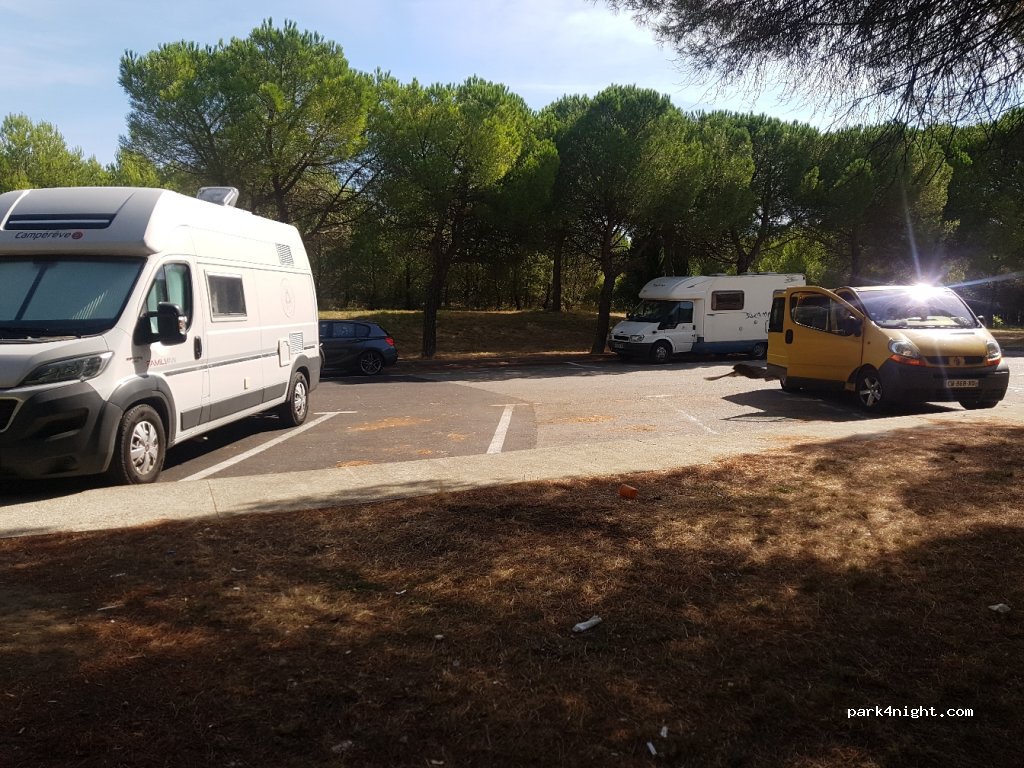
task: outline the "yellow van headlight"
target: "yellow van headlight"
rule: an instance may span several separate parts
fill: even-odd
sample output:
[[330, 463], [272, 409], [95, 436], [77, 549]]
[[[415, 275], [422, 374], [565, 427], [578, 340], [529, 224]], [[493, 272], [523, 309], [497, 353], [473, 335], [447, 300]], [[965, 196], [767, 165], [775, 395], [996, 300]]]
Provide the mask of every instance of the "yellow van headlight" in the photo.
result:
[[987, 342], [986, 347], [986, 365], [997, 365], [1001, 360], [1001, 350], [997, 342], [993, 340]]
[[110, 351], [102, 353], [54, 361], [37, 367], [31, 374], [22, 381], [21, 386], [33, 386], [72, 381], [82, 381], [96, 377], [103, 371], [113, 355]]
[[899, 363], [909, 365], [925, 365], [920, 353], [912, 343], [906, 340], [894, 339], [889, 341], [890, 360]]

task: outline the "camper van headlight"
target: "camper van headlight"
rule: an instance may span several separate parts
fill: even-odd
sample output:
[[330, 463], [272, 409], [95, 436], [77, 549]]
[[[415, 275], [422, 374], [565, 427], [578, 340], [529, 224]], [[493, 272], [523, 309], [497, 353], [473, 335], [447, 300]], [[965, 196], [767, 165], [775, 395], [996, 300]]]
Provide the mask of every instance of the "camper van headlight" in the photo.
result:
[[888, 346], [891, 353], [890, 359], [896, 362], [913, 365], [919, 365], [923, 364], [920, 354], [916, 347], [910, 341], [898, 339], [894, 339], [889, 342]]
[[629, 341], [633, 343], [638, 343], [643, 342], [644, 338], [645, 338], [644, 334], [635, 334], [629, 336]]
[[73, 381], [82, 381], [96, 377], [103, 371], [114, 354], [108, 351], [103, 353], [59, 360], [39, 366], [27, 377], [22, 381], [21, 386], [34, 386]]

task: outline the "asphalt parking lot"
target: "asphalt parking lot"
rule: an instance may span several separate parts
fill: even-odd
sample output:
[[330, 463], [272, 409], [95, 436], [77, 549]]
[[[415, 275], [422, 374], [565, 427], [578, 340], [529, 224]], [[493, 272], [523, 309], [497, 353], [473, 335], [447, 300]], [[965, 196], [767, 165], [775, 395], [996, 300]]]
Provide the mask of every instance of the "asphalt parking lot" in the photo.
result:
[[164, 520], [203, 519], [245, 513], [330, 508], [386, 498], [400, 498], [538, 480], [616, 475], [670, 469], [807, 442], [857, 439], [901, 429], [937, 430], [969, 422], [1024, 424], [1024, 367], [1011, 361], [1011, 383], [1007, 398], [994, 409], [967, 412], [955, 404], [924, 404], [879, 415], [863, 415], [848, 398], [784, 394], [776, 383], [731, 376], [733, 361], [690, 361], [661, 366], [628, 364], [613, 360], [575, 360], [543, 365], [404, 367], [384, 377], [328, 379], [315, 391], [310, 418], [301, 428], [282, 429], [275, 417], [254, 417], [171, 449], [161, 482], [148, 486], [106, 487], [101, 478], [74, 478], [29, 482], [5, 482], [0, 488], [0, 537], [142, 525]]

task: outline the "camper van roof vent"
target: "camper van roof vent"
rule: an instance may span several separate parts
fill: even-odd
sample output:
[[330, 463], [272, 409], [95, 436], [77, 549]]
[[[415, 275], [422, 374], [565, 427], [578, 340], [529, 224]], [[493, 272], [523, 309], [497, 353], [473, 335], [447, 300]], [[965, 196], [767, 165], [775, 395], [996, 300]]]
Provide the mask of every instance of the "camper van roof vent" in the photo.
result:
[[197, 195], [198, 199], [213, 203], [218, 205], [234, 207], [237, 202], [239, 195], [238, 189], [233, 187], [219, 187], [211, 186], [201, 188]]
[[79, 229], [103, 229], [109, 227], [114, 218], [114, 214], [12, 214], [8, 219], [4, 228], [8, 230], [56, 230]]
[[283, 244], [277, 244], [276, 248], [280, 264], [288, 267], [294, 266], [294, 258], [290, 246]]

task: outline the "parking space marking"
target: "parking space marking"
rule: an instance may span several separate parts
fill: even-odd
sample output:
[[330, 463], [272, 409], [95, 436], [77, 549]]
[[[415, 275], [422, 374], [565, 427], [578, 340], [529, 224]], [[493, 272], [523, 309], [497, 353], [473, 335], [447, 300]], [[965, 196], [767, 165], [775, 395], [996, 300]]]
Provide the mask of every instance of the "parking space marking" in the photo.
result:
[[710, 434], [718, 434], [715, 430], [708, 426], [704, 424], [699, 420], [695, 417], [684, 411], [679, 409], [676, 411], [692, 422], [699, 426], [703, 429]]
[[490, 444], [487, 450], [488, 454], [500, 453], [502, 449], [511, 420], [514, 404], [506, 404], [494, 435]]
[[230, 459], [181, 479], [177, 482], [203, 479], [254, 456], [291, 438], [341, 413], [355, 413], [355, 411], [346, 411], [344, 412], [333, 412], [323, 413], [319, 418], [288, 431], [287, 433]]

